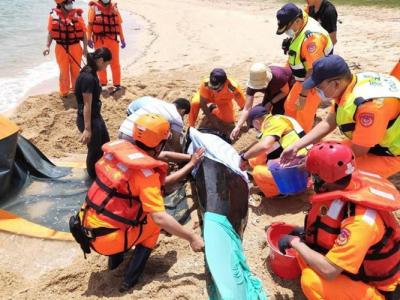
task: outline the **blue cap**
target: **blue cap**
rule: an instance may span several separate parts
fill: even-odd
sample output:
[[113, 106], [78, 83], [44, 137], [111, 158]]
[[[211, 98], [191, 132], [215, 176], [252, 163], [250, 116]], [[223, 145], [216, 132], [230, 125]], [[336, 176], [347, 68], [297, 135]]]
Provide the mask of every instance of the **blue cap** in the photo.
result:
[[254, 106], [249, 113], [247, 120], [247, 124], [248, 128], [252, 128], [253, 126], [253, 124], [252, 124], [254, 120], [263, 116], [267, 114], [265, 107], [261, 104]]
[[214, 68], [210, 74], [210, 79], [209, 84], [210, 82], [210, 87], [215, 89], [222, 85], [227, 79], [227, 75], [225, 71], [223, 69], [219, 68]]
[[284, 33], [287, 29], [288, 24], [298, 17], [302, 15], [302, 10], [293, 3], [289, 3], [284, 5], [281, 9], [277, 11], [276, 17], [278, 22], [278, 28], [276, 34], [280, 35]]
[[303, 85], [304, 89], [310, 89], [315, 87], [325, 80], [328, 79], [343, 75], [350, 72], [350, 70], [347, 64], [343, 58], [337, 55], [330, 55], [317, 60], [313, 65], [313, 69], [312, 76], [305, 81]]

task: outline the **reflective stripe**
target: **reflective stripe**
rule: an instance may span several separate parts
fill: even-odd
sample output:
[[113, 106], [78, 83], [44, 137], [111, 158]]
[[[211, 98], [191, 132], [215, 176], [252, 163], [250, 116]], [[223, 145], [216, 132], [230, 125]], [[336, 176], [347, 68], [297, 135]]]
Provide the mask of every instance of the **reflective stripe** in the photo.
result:
[[304, 69], [304, 65], [302, 64], [296, 64], [298, 65], [293, 65], [289, 66], [292, 68], [290, 69], [296, 70], [300, 70]]
[[372, 226], [375, 222], [377, 213], [376, 211], [371, 209], [367, 209], [362, 218], [362, 220], [366, 222], [368, 224]]
[[288, 116], [285, 116], [291, 123], [293, 127], [296, 132], [296, 133], [300, 135], [304, 133], [304, 131], [300, 124], [293, 118]]
[[95, 11], [95, 15], [101, 15], [102, 13], [98, 7], [96, 6], [94, 6]]
[[60, 18], [56, 12], [54, 15], [52, 11], [51, 13], [53, 21], [54, 20], [55, 20], [59, 21], [60, 19]]
[[125, 173], [126, 171], [127, 173], [128, 168], [127, 166], [120, 162], [119, 163], [118, 161], [117, 166], [121, 171]]
[[364, 171], [359, 170], [359, 174], [360, 173], [364, 175], [376, 178], [382, 178], [381, 176], [377, 174], [371, 173]]
[[381, 191], [375, 188], [371, 187], [369, 189], [371, 193], [378, 196], [389, 200], [394, 201], [395, 199], [394, 195], [383, 191]]
[[142, 153], [138, 152], [136, 153], [130, 154], [129, 153], [128, 158], [132, 160], [141, 158], [145, 157]]
[[124, 140], [117, 140], [109, 143], [110, 146], [114, 146], [125, 142]]
[[330, 206], [328, 211], [326, 215], [335, 220], [339, 219], [338, 218], [339, 214], [341, 211], [344, 205], [344, 202], [338, 199], [336, 200], [334, 200]]
[[301, 77], [294, 76], [295, 80], [300, 82], [304, 82], [305, 80], [305, 78]]
[[151, 176], [154, 172], [150, 169], [142, 169], [142, 173], [143, 173], [145, 177], [147, 177]]
[[328, 46], [324, 49], [324, 53], [326, 57], [327, 56], [331, 54], [334, 48], [333, 49], [333, 44], [328, 44]]

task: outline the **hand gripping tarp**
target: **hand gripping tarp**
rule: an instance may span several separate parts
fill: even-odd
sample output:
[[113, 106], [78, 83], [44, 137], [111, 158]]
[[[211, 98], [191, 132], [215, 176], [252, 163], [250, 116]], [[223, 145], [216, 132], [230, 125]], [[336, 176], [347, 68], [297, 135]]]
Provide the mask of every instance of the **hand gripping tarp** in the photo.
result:
[[260, 280], [251, 274], [244, 255], [240, 238], [243, 234], [247, 220], [249, 192], [247, 182], [247, 175], [239, 169], [239, 156], [234, 148], [216, 135], [200, 132], [194, 128], [190, 128], [188, 140], [190, 144], [188, 148], [188, 154], [201, 147], [206, 149], [205, 158], [201, 164], [193, 173], [194, 181], [192, 185], [193, 197], [199, 206], [200, 223], [203, 219], [203, 232], [205, 244], [206, 262], [213, 280], [207, 282], [210, 300], [219, 300], [238, 299], [248, 300], [267, 299]]

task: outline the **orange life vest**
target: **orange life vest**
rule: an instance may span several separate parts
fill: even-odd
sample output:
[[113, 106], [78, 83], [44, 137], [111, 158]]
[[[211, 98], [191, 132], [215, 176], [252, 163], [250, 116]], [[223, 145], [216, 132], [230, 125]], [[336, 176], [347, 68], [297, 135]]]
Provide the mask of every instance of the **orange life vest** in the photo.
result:
[[167, 170], [167, 164], [150, 157], [134, 145], [127, 141], [123, 140], [118, 140], [103, 145], [104, 156], [96, 163], [96, 170], [97, 178], [88, 191], [85, 202], [82, 207], [80, 217], [82, 229], [89, 241], [90, 247], [97, 252], [104, 255], [110, 255], [127, 251], [132, 247], [142, 234], [143, 227], [146, 223], [147, 214], [143, 212], [142, 205], [139, 198], [132, 195], [129, 182], [138, 170], [151, 169], [160, 174], [161, 182], [163, 185]]
[[347, 218], [355, 214], [355, 206], [358, 205], [376, 210], [384, 222], [386, 230], [382, 239], [376, 244], [370, 247], [359, 270], [358, 274], [344, 273], [355, 280], [361, 280], [369, 284], [376, 286], [381, 286], [395, 282], [400, 276], [400, 226], [398, 221], [393, 212], [400, 209], [400, 195], [396, 188], [387, 180], [375, 174], [358, 171], [352, 174], [351, 190], [336, 191], [313, 195], [311, 198], [311, 208], [305, 220], [305, 236], [306, 242], [310, 247], [319, 252], [325, 254], [333, 247], [336, 239], [340, 233], [342, 221]]
[[50, 12], [51, 20], [51, 27], [50, 36], [55, 40], [57, 44], [66, 45], [66, 46], [78, 43], [84, 38], [84, 29], [78, 18], [81, 18], [83, 11], [80, 9], [73, 9], [65, 16], [60, 9], [55, 8]]
[[117, 11], [117, 4], [110, 3], [107, 7], [102, 5], [102, 4], [97, 2], [91, 1], [88, 5], [93, 8], [95, 16], [92, 24], [93, 28], [94, 39], [98, 39], [107, 36], [112, 38], [118, 41], [118, 36], [120, 33], [119, 28], [120, 30], [120, 22]]

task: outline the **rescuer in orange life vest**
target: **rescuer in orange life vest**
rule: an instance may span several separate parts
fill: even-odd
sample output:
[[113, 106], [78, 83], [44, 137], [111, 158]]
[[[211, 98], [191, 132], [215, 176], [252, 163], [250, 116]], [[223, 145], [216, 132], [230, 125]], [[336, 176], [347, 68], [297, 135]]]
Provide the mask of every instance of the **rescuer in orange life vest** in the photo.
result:
[[[104, 156], [96, 163], [96, 170], [97, 178], [88, 191], [87, 196], [78, 217], [72, 217], [70, 221], [71, 232], [85, 253], [90, 253], [90, 248], [103, 255], [109, 256], [109, 270], [114, 269], [120, 265], [126, 252], [134, 246], [133, 255], [129, 263], [119, 292], [126, 292], [135, 285], [143, 271], [152, 250], [156, 245], [161, 228], [170, 233], [188, 241], [193, 251], [197, 252], [203, 249], [204, 243], [201, 237], [182, 226], [171, 216], [165, 212], [164, 203], [162, 192], [164, 186], [167, 170], [167, 163], [160, 161], [158, 157], [170, 135], [169, 122], [158, 114], [147, 114], [141, 116], [134, 122], [133, 135], [130, 139], [117, 140], [103, 145]], [[186, 166], [186, 175], [201, 159], [204, 149], [194, 154], [191, 160]]]
[[379, 175], [355, 169], [355, 157], [350, 147], [336, 142], [323, 142], [313, 146], [307, 155], [306, 168], [312, 177], [316, 194], [310, 198], [311, 207], [306, 218], [304, 231], [298, 228], [288, 235], [283, 236], [279, 242], [280, 251], [284, 253], [286, 249], [291, 247], [296, 250], [297, 258], [302, 269], [301, 283], [303, 291], [308, 299], [400, 299], [400, 248], [400, 225], [393, 211], [400, 209], [400, 194], [394, 185]]
[[[126, 46], [125, 38], [123, 33], [121, 16], [117, 8], [117, 4], [110, 1], [112, 0], [98, 0], [89, 2], [88, 23], [87, 37], [88, 41], [88, 46], [95, 49], [105, 47], [111, 51], [113, 57], [110, 64], [114, 88], [114, 92], [120, 90], [121, 78], [121, 70], [119, 54], [119, 42], [121, 43], [121, 47], [123, 50]], [[102, 86], [107, 86], [107, 70], [99, 72], [99, 77]]]
[[[53, 9], [50, 13], [48, 24], [48, 34], [46, 46], [42, 54], [46, 56], [49, 54], [52, 41], [56, 41], [55, 53], [57, 62], [60, 70], [59, 85], [60, 97], [66, 97], [71, 90], [75, 93], [75, 83], [80, 71], [82, 55], [87, 56], [87, 50], [86, 27], [82, 15], [83, 11], [80, 9], [73, 9], [73, 0], [55, 0], [57, 7]], [[83, 50], [80, 43], [83, 40]]]

